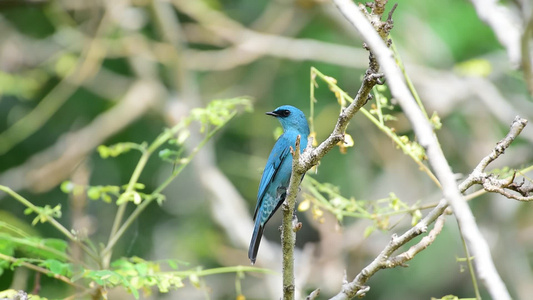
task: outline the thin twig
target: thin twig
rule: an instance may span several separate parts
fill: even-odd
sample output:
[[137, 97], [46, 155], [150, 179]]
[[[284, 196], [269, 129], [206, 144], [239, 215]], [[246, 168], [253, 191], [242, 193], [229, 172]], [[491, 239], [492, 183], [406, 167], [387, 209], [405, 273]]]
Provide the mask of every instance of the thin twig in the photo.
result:
[[[394, 234], [389, 242], [379, 255], [356, 276], [352, 282], [345, 281], [340, 292], [331, 299], [350, 299], [357, 296], [362, 296], [371, 289], [364, 284], [380, 269], [394, 267], [402, 264], [406, 261], [412, 259], [412, 256], [426, 248], [434, 241], [434, 237], [428, 238], [423, 238], [424, 243], [415, 245], [413, 250], [410, 249], [411, 253], [401, 254], [391, 259], [387, 259], [398, 249], [417, 236], [425, 232], [428, 226], [443, 215], [448, 207], [447, 199], [441, 199], [435, 208], [426, 215], [420, 222], [400, 236]], [[470, 187], [476, 183], [475, 176], [476, 170], [484, 168], [491, 162], [498, 158], [503, 152], [520, 133], [526, 123], [521, 119], [516, 119], [511, 126], [511, 129], [506, 137], [500, 141], [494, 149], [485, 157], [480, 162], [474, 170], [459, 186], [460, 192], [463, 193]], [[436, 224], [430, 235], [437, 235], [440, 231], [439, 227], [444, 224]], [[440, 222], [444, 222], [443, 218]], [[481, 194], [477, 192], [474, 194]]]
[[424, 250], [433, 243], [437, 236], [441, 231], [444, 225], [445, 221], [445, 215], [440, 215], [437, 219], [435, 223], [434, 228], [424, 237], [416, 244], [412, 246], [408, 250], [385, 261], [386, 268], [390, 268], [398, 266], [402, 266], [408, 261], [412, 259], [415, 255]]
[[476, 296], [476, 300], [481, 300], [479, 289], [472, 262], [473, 258], [471, 255], [465, 240], [464, 241], [460, 226], [459, 228], [458, 226], [461, 237], [463, 248], [465, 252], [466, 260], [471, 278], [474, 291]]

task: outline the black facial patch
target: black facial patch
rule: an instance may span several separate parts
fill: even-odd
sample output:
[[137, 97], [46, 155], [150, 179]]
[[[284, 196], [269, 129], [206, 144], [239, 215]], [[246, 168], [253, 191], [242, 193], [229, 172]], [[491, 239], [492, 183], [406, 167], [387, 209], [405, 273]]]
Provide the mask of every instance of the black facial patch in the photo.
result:
[[292, 113], [288, 110], [284, 109], [280, 110], [277, 110], [276, 112], [278, 116], [283, 117], [287, 117]]

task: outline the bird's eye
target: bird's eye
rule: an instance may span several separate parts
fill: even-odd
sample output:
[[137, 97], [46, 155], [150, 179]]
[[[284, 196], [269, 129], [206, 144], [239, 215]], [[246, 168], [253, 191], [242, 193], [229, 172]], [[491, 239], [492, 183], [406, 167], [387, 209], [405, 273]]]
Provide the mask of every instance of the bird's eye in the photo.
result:
[[282, 110], [281, 112], [280, 110], [280, 115], [284, 117], [288, 117], [289, 116], [291, 112], [288, 110]]

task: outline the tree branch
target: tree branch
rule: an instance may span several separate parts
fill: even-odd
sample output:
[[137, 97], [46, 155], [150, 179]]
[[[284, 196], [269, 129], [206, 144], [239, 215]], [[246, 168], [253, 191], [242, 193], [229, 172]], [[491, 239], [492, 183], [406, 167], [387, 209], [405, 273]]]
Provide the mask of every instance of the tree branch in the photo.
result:
[[[290, 186], [298, 187], [303, 175], [301, 176], [291, 176], [289, 187], [286, 198], [287, 199], [282, 205], [283, 216], [281, 229], [281, 238], [283, 257], [283, 300], [289, 300], [294, 299], [294, 292], [295, 288], [294, 281], [294, 252], [296, 235], [296, 231], [301, 227], [301, 222], [298, 226], [298, 220], [295, 214], [295, 202], [298, 190], [290, 190]], [[291, 146], [291, 153], [293, 157], [292, 167], [293, 171], [298, 165], [300, 156], [300, 136], [298, 136], [296, 140], [294, 150]], [[294, 192], [294, 196], [290, 195]]]
[[[520, 117], [516, 116], [506, 137], [497, 143], [497, 144], [490, 154], [484, 157], [465, 181], [467, 185], [480, 184], [486, 191], [499, 193], [508, 198], [520, 201], [533, 201], [533, 187], [524, 185], [524, 182], [520, 183], [516, 183], [514, 182], [516, 171], [510, 179], [499, 179], [494, 176], [494, 174], [487, 174], [485, 170], [487, 166], [501, 155], [521, 132], [527, 124], [527, 120]], [[521, 195], [516, 195], [508, 192], [506, 189], [514, 191]]]
[[[318, 146], [313, 149], [311, 136], [309, 139], [307, 147], [304, 152], [300, 155], [299, 150], [299, 139], [296, 146], [297, 150], [293, 151], [293, 164], [291, 177], [284, 205], [283, 229], [282, 232], [283, 255], [284, 299], [294, 299], [294, 263], [293, 256], [295, 235], [295, 231], [301, 226], [293, 216], [294, 208], [299, 185], [305, 173], [319, 162], [321, 158], [340, 142], [344, 141], [344, 134], [349, 122], [352, 118], [368, 100], [370, 92], [375, 85], [379, 83], [382, 76], [379, 72], [379, 65], [371, 51], [369, 57], [370, 63], [364, 77], [363, 82], [355, 98], [346, 108], [342, 109], [334, 129], [327, 139]], [[392, 19], [390, 15], [386, 21], [374, 20], [374, 28], [386, 39], [392, 27]]]
[[[392, 54], [383, 41], [362, 13], [350, 0], [333, 0], [342, 13], [355, 27], [376, 56], [385, 74], [393, 96], [397, 99], [407, 117], [410, 121], [421, 145], [426, 149], [428, 159], [437, 177], [442, 184], [444, 197], [451, 206], [464, 235], [466, 241], [476, 259], [476, 268], [478, 275], [485, 284], [489, 292], [494, 299], [511, 299], [509, 294], [493, 263], [488, 245], [479, 230], [469, 207], [462, 197], [450, 167], [443, 154], [436, 137], [428, 121], [422, 113], [402, 79], [402, 75], [395, 62]], [[365, 275], [365, 269], [361, 274]], [[444, 205], [438, 204], [440, 208]]]
[[[424, 218], [416, 225], [400, 236], [393, 235], [389, 243], [375, 260], [361, 271], [352, 282], [346, 282], [343, 284], [342, 291], [331, 299], [349, 299], [358, 296], [363, 296], [370, 288], [364, 285], [372, 275], [381, 269], [399, 266], [404, 266], [405, 262], [412, 259], [415, 255], [429, 246], [440, 232], [445, 220], [443, 215], [448, 207], [447, 199], [442, 199], [436, 207]], [[505, 138], [498, 142], [495, 148], [485, 157], [480, 162], [473, 171], [459, 186], [460, 193], [464, 193], [468, 188], [477, 183], [476, 179], [479, 172], [484, 170], [490, 163], [496, 159], [509, 147], [512, 142], [520, 133], [527, 123], [526, 120], [517, 117], [512, 124], [509, 132]], [[388, 258], [400, 247], [427, 230], [427, 226], [435, 221], [437, 220], [434, 227], [427, 236], [418, 243], [405, 252], [394, 257]]]
[[433, 243], [437, 236], [441, 231], [444, 225], [445, 221], [445, 215], [443, 214], [438, 217], [432, 230], [416, 244], [412, 246], [406, 251], [396, 256], [389, 259], [385, 262], [387, 268], [390, 268], [398, 266], [405, 266], [405, 262], [411, 260], [415, 255], [424, 250]]

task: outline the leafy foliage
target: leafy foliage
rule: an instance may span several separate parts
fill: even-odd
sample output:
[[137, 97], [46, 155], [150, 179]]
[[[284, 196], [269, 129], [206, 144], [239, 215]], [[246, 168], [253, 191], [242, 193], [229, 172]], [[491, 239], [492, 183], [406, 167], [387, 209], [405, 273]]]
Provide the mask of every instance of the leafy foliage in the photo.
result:
[[39, 215], [33, 220], [32, 225], [36, 225], [38, 222], [43, 223], [44, 223], [50, 218], [60, 218], [61, 216], [61, 205], [59, 204], [52, 208], [50, 205], [46, 205], [43, 207], [33, 206], [35, 207], [29, 207], [24, 210], [24, 214], [29, 215], [33, 213], [37, 213]]
[[[366, 229], [364, 235], [368, 236], [376, 229], [389, 230], [391, 225], [389, 221], [391, 215], [406, 214], [411, 214], [411, 224], [414, 225], [423, 217], [418, 204], [410, 206], [403, 202], [392, 192], [385, 198], [374, 200], [357, 200], [353, 197], [349, 198], [340, 195], [338, 187], [328, 183], [321, 183], [309, 176], [303, 181], [308, 193], [303, 194], [305, 198], [297, 208], [301, 211], [311, 210], [313, 218], [321, 222], [323, 221], [323, 209], [330, 211], [340, 222], [346, 216], [373, 220], [374, 224]], [[399, 135], [389, 124], [398, 119], [394, 116], [395, 106], [386, 95], [387, 89], [385, 85], [378, 85], [373, 88], [373, 102], [369, 111], [364, 108], [360, 110], [365, 116], [394, 142], [398, 148], [411, 158], [434, 180], [436, 184], [440, 185], [433, 174], [423, 162], [427, 160], [424, 148], [415, 141], [410, 140], [407, 135]], [[328, 86], [329, 90], [333, 92], [340, 106], [344, 107], [353, 100], [347, 93], [338, 86], [335, 78], [323, 74], [317, 68], [311, 68], [311, 107], [317, 100], [315, 96], [315, 90], [318, 86], [317, 77], [323, 80]], [[352, 137], [346, 133], [345, 143], [339, 143], [341, 153], [346, 154], [346, 148], [354, 144]], [[429, 120], [435, 129], [439, 129], [441, 125], [439, 117], [435, 112]], [[311, 115], [310, 120], [315, 118]]]
[[[23, 213], [28, 214], [36, 213], [37, 217], [33, 220], [32, 225], [49, 222], [74, 242], [80, 245], [85, 252], [94, 261], [78, 262], [68, 254], [68, 243], [64, 240], [32, 236], [8, 223], [0, 221], [0, 250], [0, 274], [7, 268], [28, 267], [72, 285], [88, 288], [97, 286], [105, 299], [105, 289], [121, 286], [130, 292], [136, 299], [140, 297], [139, 290], [148, 295], [155, 286], [161, 294], [184, 286], [183, 280], [188, 278], [193, 285], [199, 285], [199, 277], [217, 273], [236, 272], [242, 275], [243, 267], [202, 270], [198, 268], [187, 271], [162, 271], [163, 267], [175, 270], [183, 263], [175, 260], [166, 260], [164, 267], [161, 262], [147, 261], [138, 257], [124, 258], [113, 261], [107, 268], [105, 261], [110, 252], [125, 230], [150, 202], [155, 201], [160, 204], [166, 198], [161, 192], [181, 171], [192, 159], [201, 147], [221, 128], [225, 125], [241, 110], [250, 111], [251, 105], [249, 99], [239, 98], [223, 100], [215, 100], [208, 104], [206, 108], [194, 108], [189, 115], [172, 128], [164, 130], [151, 144], [143, 143], [120, 143], [110, 146], [99, 146], [98, 151], [103, 159], [118, 156], [134, 149], [139, 151], [142, 155], [136, 168], [128, 184], [120, 186], [116, 185], [80, 185], [68, 180], [61, 184], [61, 190], [65, 193], [75, 195], [86, 194], [89, 199], [96, 200], [101, 199], [105, 205], [115, 202], [119, 207], [119, 211], [124, 208], [126, 203], [132, 202], [138, 207], [122, 225], [123, 230], [113, 231], [111, 241], [102, 251], [98, 251], [90, 240], [81, 240], [55, 220], [61, 217], [61, 205], [54, 206], [46, 205], [42, 207], [36, 206], [20, 195], [3, 186], [1, 188], [27, 207]], [[166, 148], [159, 152], [161, 160], [172, 162], [177, 167], [168, 179], [152, 192], [140, 192], [146, 188], [143, 183], [138, 182], [139, 175], [151, 154], [165, 144], [169, 147], [178, 147], [178, 149]], [[184, 146], [190, 135], [192, 122], [200, 123], [200, 132], [206, 137], [188, 153], [184, 153]], [[95, 262], [105, 268], [93, 269], [87, 266]], [[248, 268], [247, 271], [260, 271], [260, 269]], [[3, 291], [7, 295], [11, 292]]]

